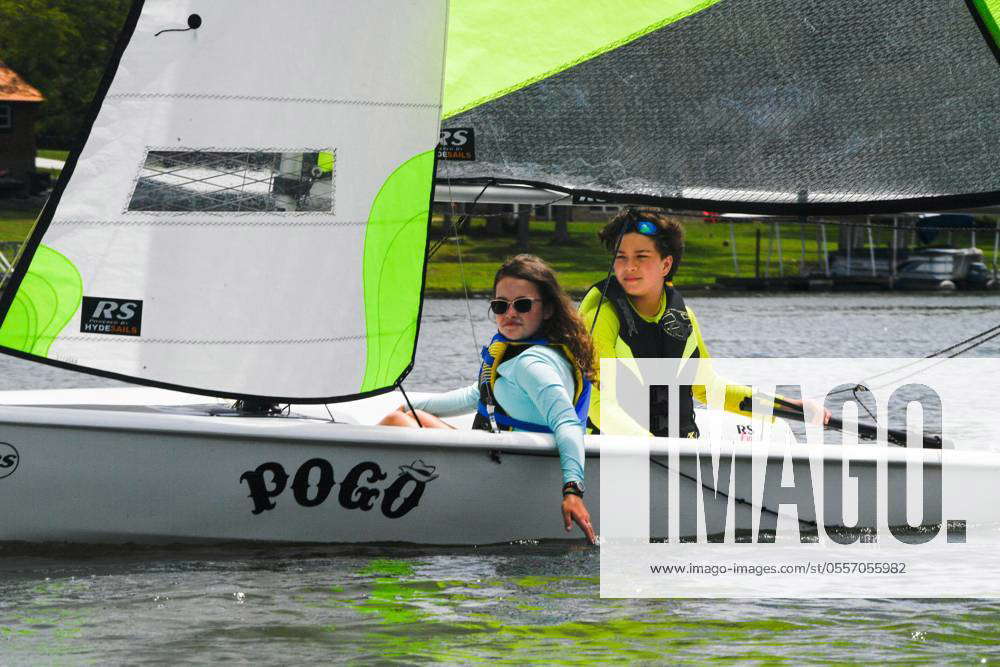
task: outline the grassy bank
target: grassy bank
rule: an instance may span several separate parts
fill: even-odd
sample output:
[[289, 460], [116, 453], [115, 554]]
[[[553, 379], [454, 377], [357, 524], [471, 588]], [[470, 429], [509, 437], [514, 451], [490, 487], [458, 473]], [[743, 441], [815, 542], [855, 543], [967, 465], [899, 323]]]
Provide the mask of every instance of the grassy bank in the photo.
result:
[[[427, 292], [434, 294], [463, 294], [463, 276], [471, 292], [491, 292], [493, 276], [501, 261], [519, 251], [512, 235], [486, 235], [484, 219], [474, 219], [458, 243], [452, 237], [446, 240], [427, 266]], [[568, 227], [570, 236], [569, 243], [553, 243], [554, 223], [545, 221], [532, 221], [527, 251], [541, 256], [559, 272], [560, 280], [572, 293], [580, 294], [607, 274], [609, 255], [596, 239], [603, 222], [571, 222]], [[677, 285], [712, 284], [717, 276], [737, 276], [733, 264], [728, 225], [690, 222], [686, 225], [687, 251], [676, 279]], [[28, 235], [38, 211], [34, 209], [0, 209], [0, 241], [21, 241]], [[756, 225], [742, 224], [734, 227], [740, 275], [753, 275]], [[800, 249], [797, 225], [783, 226], [783, 253], [786, 273], [797, 273]], [[807, 243], [806, 263], [817, 265], [815, 226], [806, 229], [812, 240]], [[763, 229], [762, 266], [766, 263], [768, 229]], [[772, 275], [778, 275], [776, 248], [772, 258]], [[835, 232], [832, 227], [829, 231], [832, 250]], [[441, 230], [440, 219], [433, 223], [434, 230]], [[431, 244], [440, 239], [439, 233]]]
[[[718, 277], [751, 277], [755, 275], [756, 234], [761, 233], [760, 274], [766, 275], [770, 254], [770, 277], [779, 276], [779, 255], [771, 224], [755, 222], [734, 224], [733, 229], [737, 260], [734, 265], [729, 223], [708, 223], [700, 219], [685, 219], [686, 252], [675, 281], [678, 286], [712, 285]], [[485, 219], [475, 218], [459, 238], [447, 238], [428, 264], [426, 289], [432, 295], [462, 295], [466, 284], [470, 292], [487, 293], [492, 290], [492, 278], [498, 266], [508, 257], [521, 252], [512, 233], [487, 235]], [[604, 223], [600, 221], [568, 223], [569, 242], [553, 243], [554, 222], [532, 220], [527, 251], [540, 256], [558, 271], [562, 283], [572, 294], [579, 295], [606, 275], [610, 256], [597, 240], [597, 232]], [[822, 257], [818, 252], [819, 226], [783, 223], [781, 227], [781, 259], [786, 277], [799, 275], [802, 258], [802, 236], [805, 240], [805, 271], [822, 271]], [[30, 206], [14, 209], [15, 203], [9, 202], [5, 206], [0, 202], [0, 242], [22, 241], [28, 234], [39, 210]], [[838, 227], [826, 225], [827, 245], [830, 252], [838, 250]], [[876, 247], [888, 247], [891, 230], [875, 229], [872, 237]], [[947, 239], [959, 248], [971, 244], [968, 232], [955, 232], [954, 239], [949, 232]], [[441, 220], [433, 221], [432, 245], [441, 239]], [[992, 245], [992, 235], [984, 232], [978, 239], [980, 246]]]
[[65, 150], [45, 149], [39, 149], [36, 153], [37, 157], [64, 161], [68, 158], [69, 152]]
[[[771, 226], [758, 223], [736, 224], [733, 231], [738, 269], [734, 265], [729, 223], [707, 223], [698, 219], [685, 220], [686, 252], [675, 281], [679, 286], [712, 284], [720, 276], [752, 277], [755, 271], [756, 233], [761, 230], [761, 275], [766, 271]], [[491, 291], [493, 274], [504, 259], [519, 252], [513, 236], [489, 236], [485, 234], [485, 220], [476, 219], [458, 244], [452, 239], [448, 239], [428, 264], [427, 289], [432, 294], [463, 294], [463, 276], [472, 292]], [[527, 251], [542, 257], [558, 271], [561, 283], [571, 292], [580, 294], [607, 274], [610, 256], [597, 240], [597, 232], [604, 222], [569, 222], [570, 243], [552, 243], [553, 222], [533, 221]], [[783, 224], [782, 229], [782, 258], [785, 275], [798, 275], [802, 253], [801, 232], [806, 234], [805, 261], [807, 269], [819, 267], [823, 259], [817, 252], [817, 227], [812, 225]], [[779, 260], [777, 244], [772, 244], [770, 276], [778, 276]], [[827, 227], [828, 250], [837, 250], [837, 230], [833, 227]], [[440, 222], [433, 227], [440, 230]]]
[[0, 242], [21, 242], [27, 237], [34, 222], [37, 211], [31, 210], [10, 210], [0, 208]]

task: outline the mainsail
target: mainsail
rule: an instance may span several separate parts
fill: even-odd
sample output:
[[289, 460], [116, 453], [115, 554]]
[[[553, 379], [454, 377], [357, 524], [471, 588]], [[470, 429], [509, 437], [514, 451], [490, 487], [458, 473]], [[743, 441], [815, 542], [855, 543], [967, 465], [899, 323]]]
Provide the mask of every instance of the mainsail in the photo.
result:
[[98, 96], [86, 141], [69, 161], [0, 300], [0, 348], [9, 354], [136, 382], [224, 396], [325, 401], [383, 391], [399, 382], [412, 365], [421, 304], [427, 224], [440, 115], [447, 8], [446, 0], [140, 0], [135, 3]]
[[455, 1], [450, 21], [442, 155], [437, 177], [447, 183], [496, 181], [555, 188], [584, 200], [653, 203], [679, 208], [770, 213], [864, 213], [985, 206], [1000, 203], [1000, 88], [998, 0], [693, 0], [515, 3], [497, 0]]

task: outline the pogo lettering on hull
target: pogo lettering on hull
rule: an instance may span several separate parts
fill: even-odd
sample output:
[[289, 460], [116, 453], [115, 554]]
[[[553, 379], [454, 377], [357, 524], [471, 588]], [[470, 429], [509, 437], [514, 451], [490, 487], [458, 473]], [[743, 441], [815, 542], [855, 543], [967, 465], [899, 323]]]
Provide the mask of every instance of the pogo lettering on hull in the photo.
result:
[[420, 458], [409, 465], [399, 466], [399, 474], [387, 485], [388, 475], [378, 463], [367, 461], [356, 464], [338, 483], [335, 477], [335, 469], [331, 462], [322, 458], [312, 458], [300, 465], [289, 483], [289, 475], [281, 464], [273, 461], [263, 463], [255, 469], [244, 472], [240, 478], [240, 483], [246, 483], [250, 491], [249, 496], [253, 502], [252, 514], [257, 515], [277, 507], [276, 499], [290, 487], [295, 502], [302, 507], [316, 507], [328, 500], [337, 484], [340, 488], [335, 496], [343, 509], [369, 511], [378, 504], [383, 516], [394, 519], [400, 518], [418, 506], [428, 483], [437, 478], [436, 467], [425, 464]]

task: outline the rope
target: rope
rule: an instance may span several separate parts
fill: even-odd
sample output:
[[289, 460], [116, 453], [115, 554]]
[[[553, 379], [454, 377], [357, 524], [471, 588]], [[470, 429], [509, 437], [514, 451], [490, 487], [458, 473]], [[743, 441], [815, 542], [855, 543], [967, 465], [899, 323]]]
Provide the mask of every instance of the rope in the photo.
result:
[[419, 428], [425, 428], [420, 420], [418, 415], [406, 393], [402, 385], [402, 381], [396, 385], [403, 395], [405, 401], [411, 413], [418, 424]]
[[[467, 278], [464, 269], [464, 263], [461, 248], [461, 241], [458, 235], [459, 226], [462, 220], [457, 223], [453, 223], [454, 236], [455, 240], [456, 250], [458, 256], [464, 296], [467, 309], [468, 317], [473, 345], [472, 346], [477, 362], [479, 361], [479, 356], [478, 352], [479, 342], [476, 335]], [[451, 206], [455, 203], [452, 192], [452, 184], [450, 176], [448, 180], [449, 205]], [[439, 246], [446, 240], [442, 239], [428, 255], [427, 262]], [[487, 184], [473, 202], [474, 207], [476, 202], [484, 194], [489, 184]], [[472, 217], [468, 215], [464, 218], [469, 219]]]
[[[454, 233], [453, 236], [457, 238], [462, 226], [471, 219], [472, 213], [471, 211], [464, 214], [457, 223], [453, 223], [452, 228]], [[495, 183], [492, 179], [487, 182], [471, 204], [470, 209], [474, 209], [479, 200], [490, 186]], [[430, 250], [427, 255], [427, 262], [431, 259], [440, 247], [444, 244], [448, 237], [444, 236], [441, 240], [436, 243]], [[448, 181], [449, 199], [451, 204], [454, 204], [450, 177]], [[485, 218], [491, 216], [481, 216]], [[459, 255], [461, 254], [459, 249]]]
[[594, 318], [589, 333], [592, 338], [596, 325], [600, 310], [605, 300], [607, 290], [610, 284], [610, 280], [613, 270], [614, 265], [620, 245], [624, 236], [624, 231], [618, 237], [612, 255], [611, 263], [610, 263], [604, 286], [598, 306], [595, 312]]
[[[496, 180], [490, 179], [471, 203], [470, 211], [462, 216], [458, 221], [452, 224], [452, 236], [455, 240], [456, 249], [462, 282], [464, 296], [467, 309], [474, 350], [477, 363], [479, 362], [479, 343], [476, 334], [467, 277], [464, 270], [464, 260], [461, 248], [461, 241], [459, 237], [463, 226], [467, 224], [473, 216], [474, 209], [479, 200], [490, 186], [496, 184]], [[448, 237], [446, 235], [429, 250], [426, 261], [429, 261], [437, 251], [446, 241]], [[449, 205], [455, 204], [453, 195], [451, 178], [447, 177], [447, 184]], [[498, 214], [485, 214], [478, 216], [483, 218], [506, 217], [506, 213]], [[559, 197], [539, 206], [547, 206], [565, 198], [561, 195]]]
[[[964, 340], [908, 363], [868, 377], [869, 381], [878, 378], [897, 373], [931, 359], [940, 359], [936, 363], [903, 376], [892, 382], [876, 385], [876, 389], [883, 388], [927, 371], [949, 359], [955, 358], [980, 346], [990, 341], [1000, 337], [1000, 325], [995, 325]], [[834, 392], [829, 395], [847, 392], [847, 388]]]

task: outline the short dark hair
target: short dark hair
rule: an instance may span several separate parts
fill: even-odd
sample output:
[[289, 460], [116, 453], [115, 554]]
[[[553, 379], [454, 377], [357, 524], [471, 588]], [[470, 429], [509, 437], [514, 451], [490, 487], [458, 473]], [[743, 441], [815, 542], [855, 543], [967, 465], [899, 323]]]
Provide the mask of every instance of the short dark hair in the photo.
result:
[[623, 209], [598, 232], [598, 237], [609, 252], [615, 252], [624, 229], [629, 229], [629, 225], [644, 220], [651, 222], [659, 228], [659, 233], [652, 238], [661, 257], [673, 256], [672, 265], [666, 279], [671, 279], [679, 267], [684, 250], [684, 233], [682, 225], [676, 220], [666, 215], [658, 209], [630, 207]]

